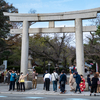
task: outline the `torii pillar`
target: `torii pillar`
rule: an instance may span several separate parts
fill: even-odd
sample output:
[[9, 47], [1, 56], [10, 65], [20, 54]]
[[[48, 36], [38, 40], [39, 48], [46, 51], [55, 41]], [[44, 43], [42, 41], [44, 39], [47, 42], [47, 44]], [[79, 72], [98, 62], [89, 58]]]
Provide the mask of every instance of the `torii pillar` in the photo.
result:
[[81, 18], [77, 18], [76, 20], [75, 18], [75, 30], [76, 44], [76, 60], [77, 64], [76, 62], [77, 70], [79, 73], [80, 74], [84, 75], [84, 52], [83, 39], [83, 35], [82, 22]]
[[29, 29], [29, 22], [25, 20], [23, 21], [23, 25], [22, 38], [22, 42], [21, 55], [21, 72], [23, 72], [24, 76], [27, 72], [28, 66], [28, 57], [29, 43], [29, 33], [28, 35]]

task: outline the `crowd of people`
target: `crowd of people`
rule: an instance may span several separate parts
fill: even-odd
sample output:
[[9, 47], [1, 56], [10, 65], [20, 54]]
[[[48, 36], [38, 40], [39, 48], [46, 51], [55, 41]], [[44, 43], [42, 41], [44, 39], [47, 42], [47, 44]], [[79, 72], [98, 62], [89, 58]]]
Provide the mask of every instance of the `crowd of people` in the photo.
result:
[[[76, 91], [79, 90], [79, 93], [84, 92], [84, 91], [86, 87], [86, 83], [83, 75], [79, 75], [77, 71], [76, 71], [74, 67], [73, 68], [72, 70], [72, 65], [69, 72], [70, 74], [69, 78], [69, 82], [68, 82], [67, 81], [67, 76], [65, 72], [65, 70], [62, 70], [59, 76], [58, 74], [55, 69], [51, 75], [48, 71], [45, 71], [44, 75], [43, 73], [43, 80], [44, 84], [43, 86], [43, 90], [50, 91], [50, 84], [52, 81], [53, 87], [53, 91], [56, 92], [57, 92], [57, 88], [59, 88], [60, 90], [60, 94], [62, 94], [66, 93], [65, 85], [68, 83], [71, 89], [70, 91], [74, 91], [74, 93], [78, 92]], [[8, 71], [6, 68], [6, 71], [4, 73], [4, 84], [6, 81], [9, 86], [9, 91], [13, 90], [14, 92], [15, 88], [15, 84], [16, 82], [16, 87], [17, 91], [25, 91], [25, 76], [26, 78], [28, 74], [24, 75], [23, 76], [23, 72], [19, 73], [18, 71], [17, 73], [13, 70]], [[96, 73], [95, 72], [94, 77], [91, 78], [89, 73], [87, 76], [88, 89], [90, 92], [90, 97], [94, 91], [94, 95], [95, 97], [97, 92], [100, 93], [100, 73], [98, 73], [100, 72]], [[37, 82], [38, 72], [37, 74], [35, 69], [33, 69], [32, 77], [33, 89], [36, 89], [37, 87]], [[76, 89], [74, 86], [75, 82], [76, 84]], [[58, 87], [57, 87], [57, 83], [60, 86]]]

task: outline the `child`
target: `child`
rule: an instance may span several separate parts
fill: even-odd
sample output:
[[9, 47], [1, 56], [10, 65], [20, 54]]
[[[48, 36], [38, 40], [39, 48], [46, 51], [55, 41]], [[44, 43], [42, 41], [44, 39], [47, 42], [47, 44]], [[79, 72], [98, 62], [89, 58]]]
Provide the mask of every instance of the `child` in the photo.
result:
[[84, 80], [83, 75], [79, 75], [81, 76], [80, 88], [81, 92], [83, 92], [86, 86], [85, 85], [85, 78]]
[[88, 74], [87, 77], [88, 89], [89, 91], [91, 88], [91, 83], [90, 74]]

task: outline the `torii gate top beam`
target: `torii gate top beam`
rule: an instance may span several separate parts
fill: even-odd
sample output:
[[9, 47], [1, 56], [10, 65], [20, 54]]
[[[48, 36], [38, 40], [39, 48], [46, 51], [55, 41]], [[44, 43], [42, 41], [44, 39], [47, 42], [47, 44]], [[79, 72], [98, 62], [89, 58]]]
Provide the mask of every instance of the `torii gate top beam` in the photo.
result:
[[71, 20], [75, 20], [76, 18], [87, 19], [96, 18], [98, 12], [99, 14], [100, 10], [100, 7], [98, 8], [85, 10], [75, 11], [68, 12], [58, 13], [53, 13], [39, 14], [23, 14], [19, 13], [21, 14], [17, 13], [10, 13], [4, 12], [5, 17], [6, 16], [9, 16], [10, 17], [10, 21], [24, 21], [24, 20], [37, 22], [44, 21], [60, 21]]

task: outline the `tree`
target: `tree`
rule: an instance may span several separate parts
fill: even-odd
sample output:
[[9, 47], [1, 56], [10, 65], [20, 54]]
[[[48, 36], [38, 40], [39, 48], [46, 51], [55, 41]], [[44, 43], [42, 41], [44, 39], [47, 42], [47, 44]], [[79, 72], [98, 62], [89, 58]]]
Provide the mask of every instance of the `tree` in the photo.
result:
[[[6, 42], [6, 38], [9, 36], [9, 32], [11, 25], [9, 21], [9, 17], [3, 15], [3, 12], [8, 12], [12, 13], [16, 12], [17, 14], [18, 10], [19, 9], [16, 9], [13, 5], [8, 3], [4, 0], [0, 0], [0, 57], [2, 57], [2, 55], [6, 55], [7, 57], [9, 54], [9, 50], [6, 49], [10, 48], [6, 46], [8, 46]], [[6, 58], [4, 56], [3, 56], [4, 58], [5, 60]], [[0, 60], [3, 59], [3, 58], [0, 58]], [[2, 62], [1, 60], [0, 62]]]
[[[37, 58], [39, 58], [43, 61], [49, 61], [53, 62], [54, 65], [52, 66], [56, 66], [56, 63], [58, 66], [59, 62], [60, 62], [64, 64], [64, 66], [66, 66], [67, 62], [67, 57], [68, 57], [73, 54], [72, 51], [74, 50], [71, 50], [70, 46], [68, 46], [67, 42], [69, 43], [68, 41], [72, 38], [66, 35], [68, 34], [63, 34], [62, 37], [58, 37], [58, 35], [57, 35], [53, 38], [48, 37], [50, 36], [46, 36], [44, 37], [38, 34], [35, 35], [30, 37], [30, 53], [34, 59]], [[63, 62], [64, 60], [64, 63]]]
[[11, 25], [10, 23], [9, 25], [9, 18], [8, 17], [3, 15], [3, 12], [10, 12], [11, 13], [18, 12], [18, 8], [17, 10], [13, 5], [8, 3], [4, 0], [0, 0], [0, 50], [5, 47], [6, 44], [4, 40], [5, 40], [5, 37], [6, 39], [9, 34], [9, 32]]

